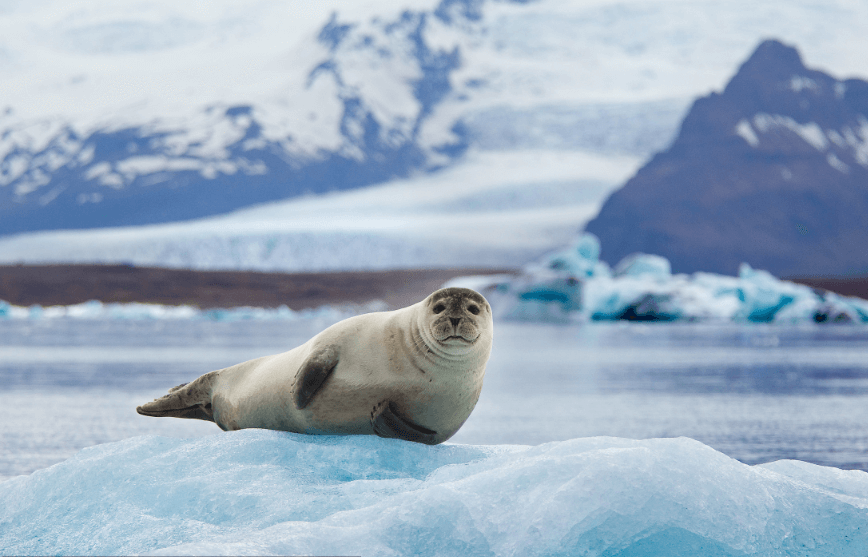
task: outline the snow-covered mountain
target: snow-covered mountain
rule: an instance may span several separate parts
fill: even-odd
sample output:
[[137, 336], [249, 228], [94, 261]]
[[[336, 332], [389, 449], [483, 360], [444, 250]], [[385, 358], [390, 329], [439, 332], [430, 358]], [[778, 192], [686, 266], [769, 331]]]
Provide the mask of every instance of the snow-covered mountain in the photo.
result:
[[[447, 162], [467, 146], [461, 129], [422, 129], [436, 104], [450, 91], [450, 74], [460, 63], [459, 51], [453, 44], [432, 44], [428, 36], [461, 29], [477, 18], [470, 6], [445, 3], [432, 10], [409, 10], [392, 17], [347, 24], [334, 13], [315, 35], [302, 37], [303, 45], [288, 54], [302, 75], [291, 71], [269, 103], [254, 103], [231, 97], [212, 101], [174, 119], [161, 114], [150, 120], [138, 121], [123, 113], [88, 126], [64, 115], [35, 121], [15, 121], [16, 107], [7, 108], [3, 131], [0, 201], [0, 234], [37, 229], [74, 228], [173, 221], [226, 212], [239, 207], [292, 196], [367, 185]], [[105, 23], [61, 24], [58, 42], [71, 52], [124, 59], [132, 64], [139, 53], [179, 48], [203, 32], [191, 22], [171, 19], [157, 23], [113, 20]], [[72, 79], [88, 83], [92, 76], [84, 75]]]
[[[390, 196], [415, 196], [445, 180], [465, 180], [441, 198], [435, 213], [453, 202], [462, 208], [459, 243], [476, 237], [524, 238], [521, 249], [490, 257], [517, 265], [568, 239], [645, 157], [666, 147], [693, 98], [723, 86], [738, 63], [763, 37], [776, 36], [802, 47], [807, 61], [841, 75], [868, 75], [868, 5], [844, 1], [819, 5], [809, 0], [753, 2], [585, 0], [523, 2], [502, 0], [266, 1], [241, 6], [227, 0], [206, 3], [93, 1], [81, 6], [56, 0], [0, 5], [0, 232], [148, 224], [209, 216], [272, 200], [387, 182], [395, 185]], [[238, 236], [219, 217], [160, 233], [162, 245], [142, 247], [151, 232], [10, 237], [0, 250], [3, 261], [164, 261], [192, 266], [299, 268], [346, 268], [356, 264], [365, 248], [385, 254], [378, 266], [389, 266], [389, 254], [404, 254], [392, 264], [433, 263], [419, 248], [443, 233], [431, 220], [405, 222], [412, 232], [385, 237], [365, 212], [342, 213], [354, 197], [330, 196], [341, 201], [342, 220], [334, 216], [313, 222], [321, 213], [298, 217], [306, 200], [282, 217], [280, 201], [260, 224], [249, 218]], [[349, 244], [355, 263], [327, 260]], [[274, 244], [299, 246], [309, 251], [286, 256]], [[480, 168], [481, 160], [512, 171]], [[448, 166], [456, 173], [423, 174]], [[470, 218], [470, 208], [488, 216]]]
[[762, 43], [722, 91], [697, 100], [685, 119], [674, 145], [656, 156], [605, 202], [598, 216], [585, 227], [602, 240], [602, 257], [612, 265], [633, 252], [656, 253], [670, 259], [673, 269], [680, 272], [706, 271], [734, 274], [743, 261], [782, 276], [847, 274], [868, 272], [868, 82], [857, 79], [839, 80], [821, 71], [806, 69], [795, 49], [772, 40]]

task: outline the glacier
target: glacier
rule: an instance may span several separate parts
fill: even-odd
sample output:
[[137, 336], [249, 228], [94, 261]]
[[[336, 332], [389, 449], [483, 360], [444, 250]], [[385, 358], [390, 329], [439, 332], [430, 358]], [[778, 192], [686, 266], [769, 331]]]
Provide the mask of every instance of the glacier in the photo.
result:
[[460, 277], [448, 282], [449, 286], [467, 286], [481, 291], [491, 300], [497, 315], [508, 318], [562, 322], [577, 321], [729, 321], [743, 323], [868, 323], [868, 301], [813, 289], [807, 286], [776, 278], [768, 272], [751, 268], [747, 263], [742, 263], [737, 277], [701, 272], [691, 274], [672, 274], [669, 260], [659, 255], [636, 253], [625, 258], [613, 268], [599, 259], [600, 243], [594, 234], [584, 233], [568, 247], [552, 252], [525, 266], [518, 276]]
[[571, 240], [578, 224], [595, 216], [605, 196], [637, 170], [642, 160], [635, 157], [606, 157], [559, 150], [528, 150], [520, 152], [471, 152], [460, 163], [444, 170], [356, 190], [309, 196], [247, 208], [225, 215], [177, 223], [83, 230], [48, 231], [0, 237], [0, 263], [116, 263], [177, 268], [266, 270], [295, 272], [475, 266], [513, 268]]
[[144, 436], [87, 448], [60, 464], [0, 483], [0, 546], [3, 554], [139, 554], [162, 555], [226, 554], [433, 555], [489, 556], [494, 555], [713, 555], [854, 555], [868, 552], [868, 474], [793, 461], [747, 466], [689, 438], [634, 440], [605, 437], [574, 439], [535, 446], [445, 444], [432, 447], [373, 437], [320, 437], [262, 430], [245, 430], [192, 439]]

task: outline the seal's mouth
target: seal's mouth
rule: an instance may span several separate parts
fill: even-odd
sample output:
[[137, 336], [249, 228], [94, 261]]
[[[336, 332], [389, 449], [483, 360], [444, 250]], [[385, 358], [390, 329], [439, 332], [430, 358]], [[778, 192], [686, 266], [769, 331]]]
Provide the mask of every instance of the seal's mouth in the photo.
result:
[[475, 339], [471, 340], [459, 335], [451, 335], [441, 340], [440, 342], [454, 344], [452, 343], [472, 344], [477, 340]]

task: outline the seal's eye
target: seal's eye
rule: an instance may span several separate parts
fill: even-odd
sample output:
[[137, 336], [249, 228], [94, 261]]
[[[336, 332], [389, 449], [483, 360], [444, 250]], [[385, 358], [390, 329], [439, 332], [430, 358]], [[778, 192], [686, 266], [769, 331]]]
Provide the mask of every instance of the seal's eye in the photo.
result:
[[478, 315], [480, 312], [479, 306], [473, 305], [472, 304], [467, 307], [468, 311], [474, 315]]
[[444, 304], [438, 304], [434, 306], [433, 311], [436, 315], [442, 312], [446, 309]]

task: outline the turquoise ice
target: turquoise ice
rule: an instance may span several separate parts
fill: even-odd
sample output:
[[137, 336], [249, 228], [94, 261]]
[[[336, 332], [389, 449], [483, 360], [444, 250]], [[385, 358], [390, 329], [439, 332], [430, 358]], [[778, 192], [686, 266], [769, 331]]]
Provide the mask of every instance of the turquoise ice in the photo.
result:
[[634, 440], [601, 437], [577, 439], [534, 446], [508, 445], [481, 446], [446, 444], [432, 447], [372, 437], [314, 437], [263, 430], [246, 430], [194, 439], [172, 439], [150, 436], [87, 448], [63, 463], [0, 483], [0, 547], [4, 554], [228, 554], [532, 556], [540, 555], [770, 555], [865, 555], [868, 548], [868, 474], [792, 461], [747, 466], [689, 438]]
[[[754, 269], [746, 263], [741, 264], [737, 277], [699, 272], [692, 274], [672, 274], [670, 261], [658, 255], [637, 253], [627, 257], [612, 269], [599, 259], [600, 247], [598, 238], [586, 232], [569, 247], [544, 256], [540, 261], [527, 265], [518, 276], [505, 279], [476, 278], [474, 285], [491, 297], [496, 310], [503, 316], [536, 321], [607, 321], [618, 320], [663, 321], [709, 321], [746, 323], [769, 322], [796, 324], [816, 322], [857, 323], [868, 322], [868, 301], [827, 292], [818, 292], [807, 286], [776, 278], [768, 272]], [[451, 284], [462, 285], [462, 280], [458, 279]]]

